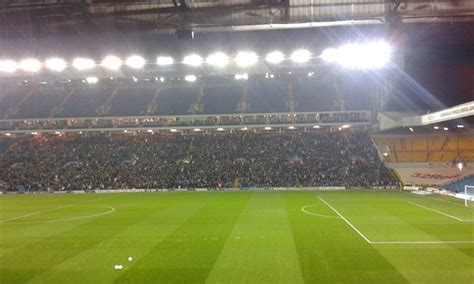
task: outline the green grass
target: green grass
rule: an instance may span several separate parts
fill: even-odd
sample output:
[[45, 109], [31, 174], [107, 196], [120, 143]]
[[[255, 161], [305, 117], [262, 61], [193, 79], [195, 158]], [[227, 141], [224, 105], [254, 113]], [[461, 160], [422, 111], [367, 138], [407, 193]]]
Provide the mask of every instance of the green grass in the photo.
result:
[[[162, 283], [224, 282], [243, 283], [328, 283], [474, 283], [474, 222], [457, 220], [474, 220], [474, 209], [463, 207], [462, 200], [438, 196], [419, 196], [409, 193], [360, 191], [356, 192], [238, 192], [95, 194], [73, 195], [12, 195], [0, 196], [0, 283], [53, 283], [57, 282], [94, 283], [137, 283], [141, 282]], [[324, 217], [303, 213], [300, 208], [307, 205], [308, 212], [337, 218]], [[123, 270], [114, 270], [115, 263], [125, 265]], [[389, 241], [422, 243], [379, 243]], [[322, 200], [334, 208], [345, 220], [326, 204]], [[128, 255], [134, 258], [132, 262], [127, 261]], [[358, 234], [356, 228], [368, 241]]]

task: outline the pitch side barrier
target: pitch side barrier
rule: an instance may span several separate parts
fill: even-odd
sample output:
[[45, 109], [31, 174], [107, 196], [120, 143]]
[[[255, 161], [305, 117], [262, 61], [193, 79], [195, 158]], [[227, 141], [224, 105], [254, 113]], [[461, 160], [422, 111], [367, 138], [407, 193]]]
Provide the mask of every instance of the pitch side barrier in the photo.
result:
[[365, 190], [369, 189], [376, 190], [398, 190], [399, 186], [383, 186], [361, 187], [326, 186], [324, 187], [272, 187], [264, 188], [260, 187], [250, 188], [225, 188], [221, 189], [211, 188], [187, 188], [165, 189], [108, 189], [86, 190], [74, 190], [52, 191], [8, 191], [0, 192], [0, 194], [72, 194], [98, 194], [121, 193], [159, 192], [229, 192], [252, 191], [331, 191], [354, 190]]

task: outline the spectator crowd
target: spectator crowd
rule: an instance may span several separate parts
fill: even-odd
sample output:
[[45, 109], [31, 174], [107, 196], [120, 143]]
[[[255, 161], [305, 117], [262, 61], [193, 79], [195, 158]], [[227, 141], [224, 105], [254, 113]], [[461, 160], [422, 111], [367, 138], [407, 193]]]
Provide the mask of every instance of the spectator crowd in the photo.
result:
[[57, 135], [31, 135], [11, 138], [6, 149], [0, 155], [0, 184], [7, 190], [81, 190], [142, 188], [149, 189], [172, 188], [275, 187], [299, 187], [332, 186], [361, 187], [395, 185], [396, 181], [380, 159], [376, 149], [367, 133], [358, 131], [320, 132], [302, 132], [296, 131], [281, 133], [254, 133], [248, 132], [207, 134], [203, 133], [183, 134], [173, 133], [167, 134], [155, 133], [90, 134], [86, 136], [77, 134]]

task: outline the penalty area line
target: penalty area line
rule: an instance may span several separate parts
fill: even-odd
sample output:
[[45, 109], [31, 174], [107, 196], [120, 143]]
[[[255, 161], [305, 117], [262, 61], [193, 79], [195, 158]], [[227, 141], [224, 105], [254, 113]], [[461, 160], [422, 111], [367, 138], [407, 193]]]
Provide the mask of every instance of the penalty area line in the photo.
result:
[[462, 222], [469, 222], [474, 220], [469, 219], [465, 219], [459, 218], [455, 216], [439, 211], [422, 205], [412, 202], [408, 202], [408, 203], [418, 207], [422, 208], [426, 210], [428, 210], [439, 214], [456, 220]]
[[321, 197], [317, 196], [320, 201], [322, 202], [332, 210], [343, 220], [360, 236], [368, 243], [371, 244], [372, 242], [362, 233], [353, 225], [341, 214], [333, 207], [327, 202], [323, 199]]

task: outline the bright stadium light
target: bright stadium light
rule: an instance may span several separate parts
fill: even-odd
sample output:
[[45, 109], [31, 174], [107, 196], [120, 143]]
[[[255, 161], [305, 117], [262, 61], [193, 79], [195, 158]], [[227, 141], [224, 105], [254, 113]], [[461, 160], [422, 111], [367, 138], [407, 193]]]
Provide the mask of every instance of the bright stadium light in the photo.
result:
[[72, 64], [74, 68], [80, 71], [89, 70], [95, 67], [95, 63], [94, 60], [87, 58], [77, 58], [73, 60], [73, 64]]
[[236, 55], [235, 60], [236, 64], [241, 67], [246, 67], [251, 66], [257, 63], [258, 59], [257, 53], [253, 52], [241, 51], [243, 52], [240, 52]]
[[217, 52], [210, 55], [206, 58], [206, 63], [209, 65], [217, 67], [223, 67], [227, 65], [229, 61], [229, 58], [225, 53], [221, 52]]
[[111, 55], [110, 56], [106, 56], [103, 60], [102, 59], [101, 66], [110, 70], [116, 70], [120, 69], [121, 65], [122, 65], [122, 61], [119, 57]]
[[266, 57], [266, 61], [273, 64], [277, 64], [283, 61], [284, 60], [284, 56], [282, 52], [278, 51], [274, 51], [269, 53], [268, 53]]
[[308, 51], [304, 49], [300, 49], [293, 52], [290, 57], [291, 60], [296, 63], [304, 63], [310, 60], [311, 58], [311, 53]]
[[129, 56], [126, 60], [126, 65], [134, 69], [138, 69], [143, 68], [146, 63], [145, 59], [142, 57], [138, 55], [131, 55], [133, 56]]
[[203, 58], [200, 56], [196, 54], [190, 54], [192, 55], [185, 56], [183, 60], [183, 64], [195, 67], [201, 66], [203, 62]]
[[172, 57], [168, 56], [159, 56], [158, 58], [157, 56], [156, 64], [160, 66], [165, 66], [172, 65], [174, 63], [174, 59]]
[[271, 130], [272, 128], [268, 126], [263, 129], [265, 130]]
[[45, 61], [45, 65], [49, 70], [59, 72], [63, 71], [66, 68], [67, 64], [65, 60], [61, 58], [50, 58]]
[[375, 42], [363, 43], [357, 43], [347, 44], [340, 47], [337, 51], [337, 63], [347, 68], [354, 69], [376, 69], [384, 67], [389, 61], [391, 56], [392, 51], [390, 46], [387, 43], [379, 41], [373, 41]]
[[248, 75], [247, 73], [244, 73], [240, 74], [235, 74], [235, 80], [248, 80]]
[[338, 50], [334, 48], [327, 48], [329, 49], [325, 49], [322, 53], [321, 56], [320, 56], [322, 60], [329, 63], [336, 62], [338, 57]]
[[195, 82], [197, 79], [198, 78], [194, 75], [186, 75], [185, 77], [185, 81], [191, 82]]
[[217, 127], [217, 131], [224, 131], [224, 128], [220, 128], [222, 127], [218, 128]]
[[86, 80], [87, 83], [90, 84], [94, 84], [98, 83], [98, 78], [96, 77], [87, 77]]
[[37, 72], [41, 69], [41, 65], [42, 66], [40, 61], [36, 59], [30, 58], [31, 59], [26, 59], [21, 61], [19, 64], [19, 68], [24, 71], [29, 72]]
[[11, 60], [0, 60], [0, 72], [7, 73], [12, 73], [16, 71], [17, 69], [17, 64], [15, 61]]

